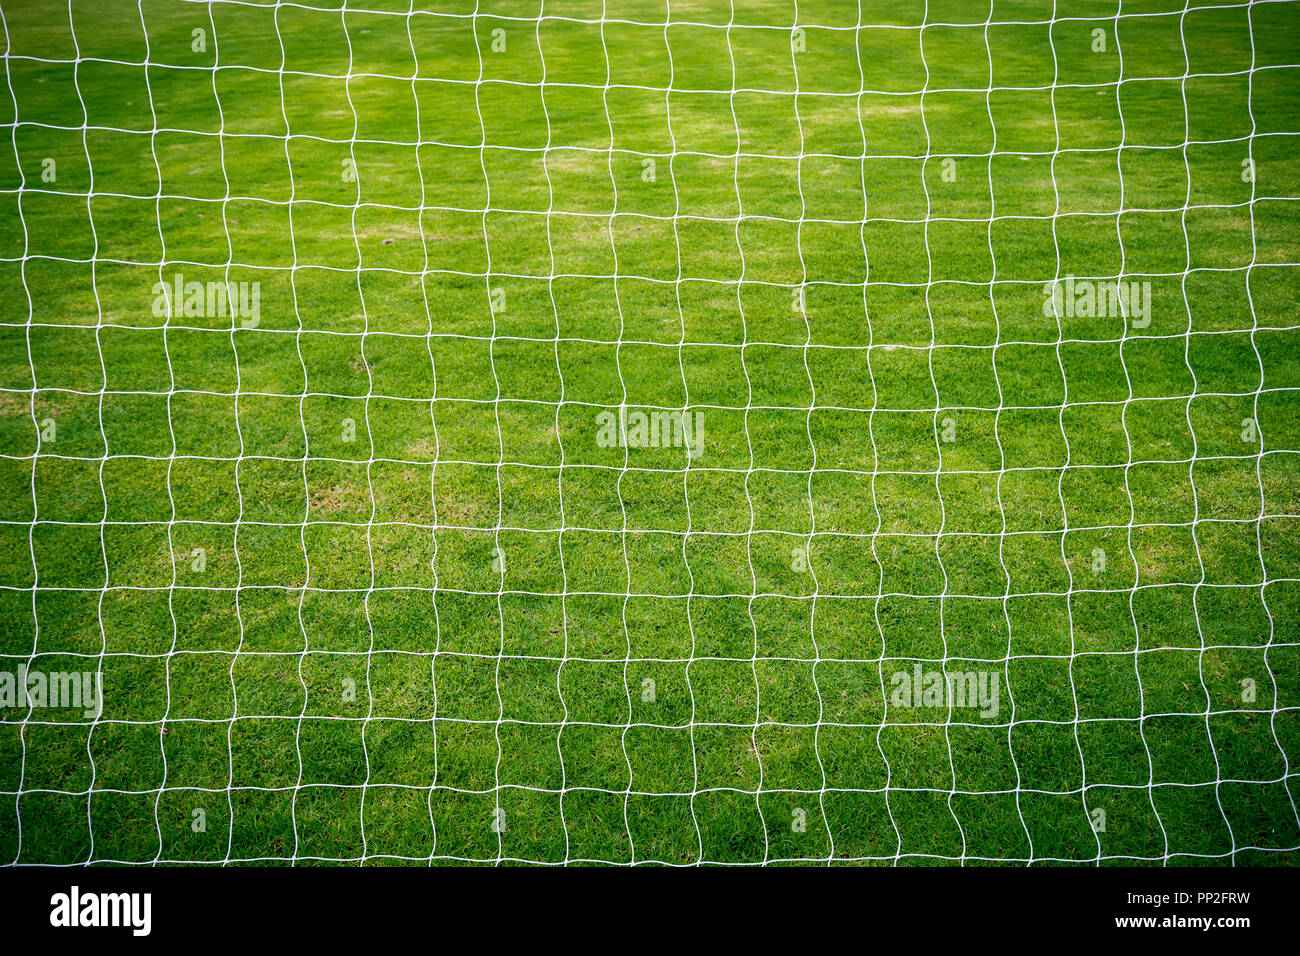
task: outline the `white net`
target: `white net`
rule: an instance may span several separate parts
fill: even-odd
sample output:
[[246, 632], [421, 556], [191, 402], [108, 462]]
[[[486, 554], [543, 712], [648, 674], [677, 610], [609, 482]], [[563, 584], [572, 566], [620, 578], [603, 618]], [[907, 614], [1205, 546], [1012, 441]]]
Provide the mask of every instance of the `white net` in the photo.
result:
[[741, 864], [788, 862], [1280, 862], [1300, 848], [1295, 782], [1297, 679], [1295, 260], [1297, 4], [669, 2], [267, 4], [235, 0], [52, 4], [4, 0], [6, 119], [13, 145], [3, 184], [3, 650], [6, 679], [3, 857], [15, 863], [459, 862]]

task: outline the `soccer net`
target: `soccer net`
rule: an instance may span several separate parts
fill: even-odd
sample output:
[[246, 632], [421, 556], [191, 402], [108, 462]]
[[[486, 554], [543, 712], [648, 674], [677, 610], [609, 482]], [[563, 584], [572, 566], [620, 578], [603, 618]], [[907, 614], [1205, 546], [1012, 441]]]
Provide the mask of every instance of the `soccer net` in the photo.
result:
[[0, 173], [0, 476], [1, 858], [14, 863], [305, 863], [1283, 863], [1300, 849], [1295, 767], [1300, 737], [1296, 209], [1300, 11], [1292, 0], [1207, 4], [1122, 0], [735, 0], [255, 2], [251, 0], [4, 1], [4, 117], [12, 147]]

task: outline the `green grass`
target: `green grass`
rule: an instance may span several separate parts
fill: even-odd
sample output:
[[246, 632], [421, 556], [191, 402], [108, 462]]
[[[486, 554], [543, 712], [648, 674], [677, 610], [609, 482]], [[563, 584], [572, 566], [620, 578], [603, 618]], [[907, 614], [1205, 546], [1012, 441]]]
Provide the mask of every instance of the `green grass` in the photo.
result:
[[[366, 0], [367, 13], [237, 3], [3, 0], [7, 68], [0, 113], [13, 146], [0, 151], [0, 647], [5, 670], [102, 670], [104, 713], [20, 707], [0, 711], [0, 862], [873, 862], [1294, 863], [1300, 843], [1296, 796], [1300, 743], [1300, 328], [1295, 321], [1300, 238], [1300, 5], [1281, 1], [1187, 10], [1172, 0], [932, 0], [765, 0], [736, 4], [653, 0], [497, 2]], [[998, 674], [999, 713], [891, 705], [891, 677], [916, 665]], [[599, 446], [596, 414], [622, 406], [702, 412], [704, 451]], [[1044, 282], [1116, 275], [1151, 286], [1151, 321], [1043, 313]], [[260, 321], [153, 313], [154, 284], [185, 279], [260, 283]]]

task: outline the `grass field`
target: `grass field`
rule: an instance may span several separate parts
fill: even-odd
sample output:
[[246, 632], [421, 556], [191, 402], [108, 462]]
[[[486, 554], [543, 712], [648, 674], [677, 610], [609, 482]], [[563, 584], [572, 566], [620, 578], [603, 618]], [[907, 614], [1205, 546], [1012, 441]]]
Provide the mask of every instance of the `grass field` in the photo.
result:
[[[103, 675], [99, 707], [39, 706], [20, 692], [0, 713], [0, 862], [77, 862], [1164, 863], [1294, 864], [1300, 856], [1300, 368], [1300, 3], [1264, 2], [1185, 7], [1170, 0], [746, 0], [362, 0], [363, 10], [225, 0], [2, 0], [6, 74], [0, 183], [0, 670]], [[898, 694], [928, 672], [975, 674], [983, 703]], [[646, 412], [689, 413], [685, 432], [651, 444], [635, 425]], [[1090, 309], [1081, 291], [1115, 282], [1119, 294]], [[243, 290], [239, 315], [208, 292]]]

